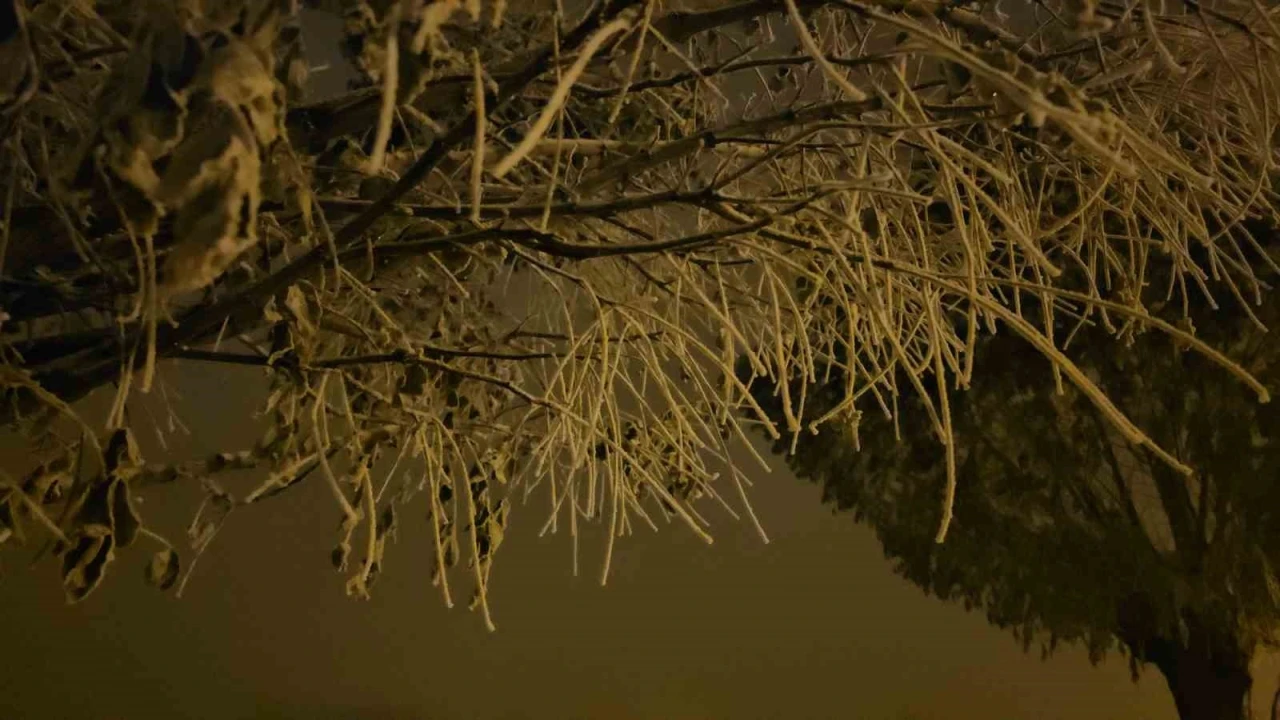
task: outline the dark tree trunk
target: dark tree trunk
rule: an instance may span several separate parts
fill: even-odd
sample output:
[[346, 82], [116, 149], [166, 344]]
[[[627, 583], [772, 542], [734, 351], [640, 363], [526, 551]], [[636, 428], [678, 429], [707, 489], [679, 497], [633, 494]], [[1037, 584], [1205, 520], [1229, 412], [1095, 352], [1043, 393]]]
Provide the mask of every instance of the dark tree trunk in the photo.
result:
[[1182, 613], [1185, 633], [1172, 634], [1159, 626], [1150, 598], [1137, 591], [1120, 604], [1117, 620], [1117, 635], [1129, 648], [1135, 659], [1156, 665], [1166, 679], [1181, 720], [1244, 720], [1250, 715], [1246, 703], [1252, 683], [1250, 664], [1256, 646], [1245, 646], [1233, 630], [1234, 624], [1224, 617], [1206, 619], [1186, 608]]
[[1160, 669], [1168, 684], [1181, 720], [1244, 720], [1248, 715], [1246, 704], [1252, 682], [1248, 652], [1215, 648], [1194, 633], [1191, 642], [1185, 644], [1156, 640], [1148, 644], [1148, 658]]

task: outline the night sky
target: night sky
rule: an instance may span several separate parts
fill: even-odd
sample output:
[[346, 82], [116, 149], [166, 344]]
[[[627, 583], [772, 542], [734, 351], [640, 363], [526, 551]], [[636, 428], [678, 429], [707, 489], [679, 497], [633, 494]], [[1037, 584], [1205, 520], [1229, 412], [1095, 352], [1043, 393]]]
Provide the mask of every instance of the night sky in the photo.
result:
[[[718, 542], [708, 547], [677, 524], [656, 535], [642, 528], [618, 545], [608, 587], [597, 581], [603, 545], [594, 533], [583, 538], [582, 577], [572, 578], [568, 535], [536, 537], [547, 507], [539, 492], [512, 516], [513, 531], [497, 556], [490, 594], [498, 632], [491, 635], [464, 605], [448, 611], [429, 581], [431, 546], [425, 522], [412, 506], [371, 601], [348, 600], [328, 558], [339, 516], [326, 487], [318, 481], [234, 513], [199, 565], [182, 600], [147, 587], [141, 577], [149, 549], [134, 547], [114, 561], [103, 587], [80, 606], [65, 605], [53, 561], [26, 568], [26, 554], [6, 552], [0, 604], [9, 620], [0, 625], [2, 718], [504, 718], [920, 718], [1173, 718], [1174, 711], [1161, 678], [1151, 671], [1135, 687], [1119, 657], [1092, 669], [1081, 651], [1066, 649], [1044, 664], [978, 615], [932, 600], [893, 574], [870, 531], [820, 506], [819, 491], [780, 468], [758, 478], [752, 500], [774, 542], [764, 546], [747, 525], [712, 512]], [[259, 397], [259, 372], [188, 364], [163, 372], [187, 422], [191, 435], [177, 434], [163, 450], [153, 434], [139, 437], [149, 462], [249, 446], [258, 428], [249, 419]], [[180, 538], [200, 495], [190, 484], [149, 493], [142, 512], [171, 537]], [[227, 489], [241, 495], [256, 484], [250, 475], [226, 481]], [[21, 456], [21, 440], [9, 437], [4, 459], [11, 468]], [[141, 418], [151, 402], [131, 408]]]
[[[233, 514], [179, 600], [146, 586], [141, 577], [149, 549], [133, 548], [114, 561], [103, 587], [80, 606], [66, 606], [53, 561], [26, 568], [28, 554], [5, 552], [0, 600], [6, 619], [0, 626], [0, 719], [199, 718], [629, 719], [756, 718], [1083, 719], [1173, 718], [1176, 714], [1161, 677], [1150, 669], [1135, 686], [1119, 656], [1094, 669], [1081, 651], [1067, 647], [1046, 663], [976, 615], [929, 598], [893, 574], [871, 532], [821, 506], [819, 489], [797, 480], [775, 459], [775, 473], [758, 477], [752, 500], [773, 542], [764, 546], [748, 526], [713, 512], [717, 543], [708, 547], [676, 524], [656, 536], [643, 527], [617, 546], [609, 586], [598, 586], [603, 544], [592, 532], [583, 538], [582, 577], [573, 578], [568, 534], [537, 538], [548, 502], [540, 492], [513, 513], [511, 532], [496, 559], [489, 597], [499, 631], [491, 635], [464, 605], [449, 611], [430, 582], [431, 547], [421, 502], [411, 507], [370, 602], [348, 599], [328, 560], [339, 516], [327, 489], [318, 481]], [[258, 372], [190, 364], [165, 370], [190, 430], [161, 448], [153, 435], [139, 438], [151, 462], [250, 446], [260, 428], [249, 418], [261, 398]], [[148, 495], [143, 514], [178, 539], [200, 498], [197, 487], [171, 487]], [[1260, 669], [1254, 704], [1261, 709], [1269, 700], [1280, 663]], [[17, 469], [22, 458], [22, 439], [9, 437], [2, 466]], [[226, 483], [238, 495], [256, 484], [251, 475]], [[339, 88], [343, 78], [331, 74], [324, 80]]]

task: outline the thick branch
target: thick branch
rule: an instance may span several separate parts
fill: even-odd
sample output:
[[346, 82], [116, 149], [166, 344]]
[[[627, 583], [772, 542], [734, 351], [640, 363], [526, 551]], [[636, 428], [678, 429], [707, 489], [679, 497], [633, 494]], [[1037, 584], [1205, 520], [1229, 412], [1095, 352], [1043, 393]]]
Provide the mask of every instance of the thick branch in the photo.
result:
[[[189, 347], [216, 333], [226, 324], [254, 317], [268, 299], [322, 268], [331, 258], [328, 245], [320, 245], [271, 276], [231, 297], [197, 308], [182, 318], [177, 327], [162, 327], [156, 338], [157, 356], [167, 356], [180, 347]], [[333, 244], [340, 252], [352, 246], [407, 193], [424, 180], [447, 154], [472, 138], [477, 120], [473, 114], [468, 114], [442, 138], [429, 147], [390, 190], [337, 232]], [[36, 377], [38, 382], [55, 395], [68, 401], [78, 400], [92, 389], [116, 379], [129, 363], [128, 349], [140, 343], [142, 329], [136, 326], [123, 340], [113, 341], [103, 347], [97, 362], [86, 362], [78, 373], [55, 373]], [[497, 109], [509, 102], [552, 65], [557, 51], [547, 46], [524, 69], [499, 83], [496, 91], [489, 91], [485, 106]], [[586, 41], [597, 29], [617, 15], [639, 4], [641, 0], [619, 0], [599, 3], [561, 43], [559, 53], [570, 52]], [[28, 394], [17, 398], [17, 406], [8, 408], [9, 417], [27, 412], [38, 406], [38, 401]]]

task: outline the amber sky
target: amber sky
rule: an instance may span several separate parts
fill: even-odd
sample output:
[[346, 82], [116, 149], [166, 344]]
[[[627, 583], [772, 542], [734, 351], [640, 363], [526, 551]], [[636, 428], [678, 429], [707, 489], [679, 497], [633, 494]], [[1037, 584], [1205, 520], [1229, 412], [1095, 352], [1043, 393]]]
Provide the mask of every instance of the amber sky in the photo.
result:
[[[429, 540], [422, 517], [412, 516], [388, 555], [388, 567], [369, 602], [348, 599], [328, 561], [338, 518], [326, 488], [313, 484], [233, 515], [180, 601], [143, 584], [144, 551], [121, 555], [102, 589], [82, 606], [66, 607], [51, 561], [27, 570], [23, 554], [6, 553], [0, 600], [0, 720], [312, 718], [316, 720], [533, 720], [726, 719], [1140, 720], [1175, 717], [1162, 680], [1151, 671], [1135, 686], [1119, 658], [1092, 669], [1081, 651], [1066, 650], [1044, 663], [976, 615], [930, 599], [892, 574], [871, 532], [821, 507], [818, 490], [780, 470], [758, 479], [753, 501], [774, 542], [763, 546], [748, 527], [717, 516], [717, 544], [708, 548], [678, 525], [656, 536], [643, 529], [618, 547], [608, 587], [598, 587], [600, 543], [584, 538], [583, 577], [572, 578], [568, 537], [537, 538], [546, 500], [538, 494], [513, 516], [513, 531], [497, 558], [490, 593], [499, 632], [490, 635], [466, 609], [446, 610], [430, 580]], [[259, 384], [255, 372], [186, 365], [180, 378], [166, 372], [188, 413], [191, 434], [161, 449], [153, 436], [141, 438], [151, 461], [250, 445]], [[150, 498], [144, 512], [178, 537], [199, 498], [195, 487], [173, 487]], [[2, 467], [21, 459], [22, 440], [9, 437]], [[314, 18], [313, 32], [333, 31], [333, 23]], [[248, 477], [228, 487], [241, 493], [253, 480]]]
[[[324, 485], [311, 484], [233, 514], [180, 601], [149, 588], [141, 581], [147, 550], [133, 547], [116, 560], [102, 589], [81, 606], [65, 606], [53, 562], [27, 569], [24, 554], [7, 552], [0, 592], [0, 718], [24, 720], [295, 718], [443, 720], [787, 719], [1124, 720], [1174, 717], [1161, 678], [1149, 674], [1135, 687], [1118, 659], [1093, 670], [1079, 651], [1066, 651], [1044, 664], [976, 615], [929, 599], [893, 575], [870, 532], [820, 506], [818, 491], [781, 470], [758, 478], [753, 501], [774, 542], [764, 546], [746, 526], [715, 515], [718, 542], [709, 548], [676, 524], [657, 536], [644, 529], [618, 546], [608, 587], [597, 583], [602, 543], [583, 538], [583, 577], [572, 578], [568, 537], [537, 538], [546, 500], [537, 494], [513, 515], [513, 531], [498, 556], [490, 591], [499, 632], [490, 635], [466, 609], [446, 610], [429, 580], [431, 547], [423, 518], [410, 514], [370, 602], [347, 599], [328, 559], [339, 517]], [[162, 449], [153, 436], [140, 438], [150, 461], [250, 445], [259, 381], [248, 370], [210, 371], [187, 364], [180, 379], [168, 374], [192, 430]], [[149, 495], [142, 512], [177, 539], [200, 497], [198, 488], [177, 486]], [[21, 441], [10, 437], [1, 460], [10, 468], [21, 458]], [[227, 482], [228, 489], [242, 495], [255, 480], [250, 476]]]

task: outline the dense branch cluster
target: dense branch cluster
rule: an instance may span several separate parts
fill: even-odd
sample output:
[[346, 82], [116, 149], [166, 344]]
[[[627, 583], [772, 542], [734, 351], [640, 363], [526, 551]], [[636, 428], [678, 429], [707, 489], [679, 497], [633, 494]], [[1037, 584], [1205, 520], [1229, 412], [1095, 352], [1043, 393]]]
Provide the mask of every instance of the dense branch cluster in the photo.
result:
[[[853, 423], [868, 402], [890, 412], [902, 392], [924, 397], [938, 440], [950, 443], [948, 388], [969, 383], [976, 334], [1002, 326], [1026, 338], [1132, 442], [1160, 450], [1060, 353], [1059, 318], [1126, 331], [1154, 324], [1208, 354], [1266, 396], [1259, 384], [1185, 330], [1149, 317], [1148, 264], [1157, 258], [1175, 268], [1157, 294], [1172, 304], [1224, 292], [1251, 299], [1264, 290], [1250, 268], [1270, 260], [1241, 222], [1275, 217], [1280, 66], [1276, 11], [1253, 2], [969, 2], [876, 0], [600, 1], [589, 8], [495, 0], [365, 0], [305, 10], [286, 0], [73, 3], [1, 0], [0, 52], [25, 69], [20, 81], [0, 89], [4, 413], [40, 443], [44, 464], [0, 490], [7, 529], [35, 516], [66, 549], [81, 535], [123, 539], [116, 521], [85, 511], [115, 477], [128, 494], [177, 478], [202, 477], [222, 511], [277, 495], [308, 478], [329, 484], [344, 520], [334, 563], [351, 574], [351, 592], [368, 593], [401, 504], [421, 503], [436, 527], [439, 586], [450, 597], [448, 566], [469, 555], [475, 603], [484, 607], [488, 570], [516, 495], [541, 487], [551, 500], [548, 527], [604, 518], [610, 546], [636, 524], [673, 518], [709, 540], [702, 503], [750, 513], [745, 472], [729, 459], [752, 451], [742, 426], [758, 423], [777, 439], [799, 436], [810, 391], [840, 375], [839, 399], [819, 422]], [[106, 461], [99, 436], [128, 445], [130, 398], [155, 386], [155, 363], [166, 361], [253, 364], [270, 372], [269, 431], [255, 447], [175, 466]], [[364, 80], [341, 97], [309, 102], [299, 12], [344, 14], [347, 53]], [[773, 423], [733, 369], [741, 362], [781, 391], [782, 422]], [[117, 397], [105, 428], [83, 424], [70, 404], [107, 385]], [[114, 553], [108, 540], [96, 563], [67, 563], [68, 592], [82, 597]], [[234, 498], [212, 479], [223, 469], [265, 468], [262, 486]], [[173, 581], [169, 541], [151, 574]]]
[[[1193, 473], [1185, 477], [1152, 454], [1125, 442], [1079, 391], [1046, 392], [1050, 364], [1011, 335], [980, 337], [974, 385], [952, 399], [958, 518], [944, 545], [931, 542], [937, 515], [937, 489], [946, 478], [945, 453], [928, 435], [929, 417], [918, 398], [902, 398], [894, 418], [867, 415], [859, 426], [858, 447], [837, 428], [826, 427], [799, 441], [799, 451], [787, 461], [798, 475], [823, 485], [823, 499], [873, 529], [895, 571], [930, 595], [981, 612], [991, 624], [1011, 631], [1028, 649], [1037, 645], [1045, 656], [1062, 646], [1084, 647], [1095, 664], [1114, 650], [1127, 655], [1135, 681], [1147, 662], [1159, 669], [1168, 681], [1180, 717], [1249, 717], [1240, 707], [1257, 671], [1254, 661], [1271, 653], [1280, 639], [1280, 535], [1274, 510], [1280, 497], [1271, 469], [1279, 462], [1280, 408], [1258, 404], [1252, 393], [1200, 355], [1171, 344], [1157, 332], [1135, 333], [1120, 345], [1100, 326], [1078, 332], [1067, 351], [1116, 403]], [[1274, 324], [1280, 305], [1272, 294], [1250, 314], [1228, 298], [1216, 309], [1201, 300], [1188, 315], [1200, 338], [1220, 348], [1273, 389], [1277, 384], [1276, 344], [1254, 321]], [[837, 392], [815, 394], [811, 415], [840, 400]], [[778, 414], [777, 402], [761, 393], [761, 402]]]

